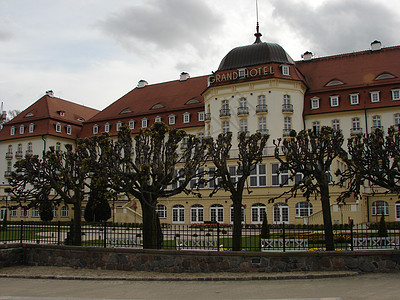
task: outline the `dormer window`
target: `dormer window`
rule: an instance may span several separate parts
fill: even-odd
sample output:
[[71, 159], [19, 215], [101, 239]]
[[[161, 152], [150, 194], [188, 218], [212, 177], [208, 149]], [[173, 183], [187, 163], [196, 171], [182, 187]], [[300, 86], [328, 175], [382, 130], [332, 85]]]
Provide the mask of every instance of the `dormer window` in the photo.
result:
[[162, 104], [158, 103], [159, 104], [155, 104], [151, 109], [157, 109], [164, 108], [164, 106]]
[[14, 127], [13, 125], [10, 129], [10, 135], [15, 135], [16, 129], [15, 125]]
[[387, 79], [396, 78], [395, 76], [389, 73], [383, 73], [379, 75], [374, 79], [376, 80], [380, 80]]
[[189, 112], [185, 112], [183, 115], [183, 123], [189, 123], [190, 121], [190, 114]]
[[174, 125], [176, 122], [176, 115], [170, 114], [168, 120], [169, 118], [169, 125]]
[[248, 76], [248, 70], [245, 68], [240, 68], [242, 69], [238, 69], [238, 74], [239, 78], [243, 78]]
[[121, 114], [125, 114], [130, 113], [133, 111], [131, 109], [127, 108], [126, 108], [119, 113]]
[[335, 79], [330, 81], [324, 86], [332, 86], [343, 85], [344, 83], [340, 80]]
[[99, 131], [99, 127], [96, 123], [93, 127], [93, 134], [98, 134]]
[[140, 127], [144, 128], [147, 128], [148, 126], [148, 119], [147, 118], [143, 118], [142, 121], [142, 126]]
[[35, 115], [31, 112], [28, 113], [24, 116], [27, 117], [31, 117]]
[[24, 125], [20, 125], [19, 132], [20, 134], [24, 134], [25, 130], [25, 126]]
[[67, 135], [71, 135], [72, 133], [72, 127], [69, 125], [66, 126], [66, 131]]
[[63, 117], [65, 116], [65, 112], [63, 111], [58, 111], [58, 114]]
[[116, 125], [116, 131], [119, 131], [120, 127], [124, 124], [120, 121], [118, 121]]
[[311, 101], [311, 109], [317, 109], [319, 108], [319, 104], [320, 98], [316, 97], [314, 97], [310, 99]]
[[162, 117], [160, 116], [156, 116], [155, 118], [155, 122], [162, 122]]
[[106, 123], [104, 129], [104, 131], [108, 133], [109, 131], [110, 133], [111, 124], [110, 123]]
[[61, 124], [60, 123], [56, 123], [55, 126], [55, 131], [59, 133], [61, 132]]
[[283, 65], [281, 66], [282, 70], [282, 75], [289, 76], [290, 76], [290, 69], [289, 65]]
[[380, 101], [380, 92], [378, 91], [373, 91], [371, 92], [370, 93], [371, 103], [381, 102]]
[[205, 121], [205, 113], [203, 110], [202, 112], [198, 112], [198, 121], [202, 122]]
[[339, 105], [339, 96], [337, 95], [333, 95], [335, 96], [330, 96], [330, 103], [331, 107], [338, 107]]
[[31, 123], [29, 126], [29, 133], [33, 133], [34, 132], [35, 124]]
[[359, 104], [359, 95], [358, 93], [354, 93], [349, 95], [350, 99], [350, 103], [351, 105], [355, 105]]
[[393, 101], [400, 100], [400, 89], [393, 89], [391, 90], [392, 98]]
[[134, 129], [135, 125], [135, 121], [134, 120], [130, 120], [129, 123], [129, 127], [132, 131]]

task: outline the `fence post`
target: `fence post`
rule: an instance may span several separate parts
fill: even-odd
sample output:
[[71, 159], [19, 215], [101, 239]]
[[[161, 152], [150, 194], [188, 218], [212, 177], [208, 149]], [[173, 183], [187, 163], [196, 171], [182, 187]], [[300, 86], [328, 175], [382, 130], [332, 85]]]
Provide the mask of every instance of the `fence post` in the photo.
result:
[[104, 229], [103, 227], [104, 231], [104, 248], [106, 248], [107, 240], [107, 223], [105, 219], [104, 222]]
[[22, 245], [23, 241], [23, 220], [21, 220], [20, 225], [20, 242]]
[[351, 251], [354, 251], [354, 247], [353, 238], [354, 234], [353, 236], [353, 219], [350, 219], [350, 231], [351, 245], [350, 243], [351, 247]]
[[283, 237], [282, 235], [283, 241], [283, 252], [284, 252], [286, 251], [285, 246], [285, 222], [283, 222], [282, 225], [282, 233]]
[[57, 229], [57, 244], [60, 245], [61, 235], [61, 221], [59, 220], [58, 219], [57, 226], [58, 224]]
[[219, 224], [217, 221], [217, 251], [220, 251], [219, 247], [220, 245], [220, 231]]

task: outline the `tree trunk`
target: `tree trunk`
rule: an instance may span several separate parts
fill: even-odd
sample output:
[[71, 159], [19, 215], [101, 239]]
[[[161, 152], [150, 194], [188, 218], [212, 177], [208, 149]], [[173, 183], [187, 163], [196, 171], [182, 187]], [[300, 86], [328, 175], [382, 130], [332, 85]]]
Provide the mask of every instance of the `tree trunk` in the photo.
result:
[[329, 186], [327, 182], [325, 183], [327, 184], [322, 184], [320, 185], [321, 195], [321, 200], [323, 215], [325, 238], [326, 250], [329, 251], [333, 251], [335, 250], [334, 241], [333, 230], [331, 212], [330, 205]]
[[242, 249], [242, 199], [240, 198], [232, 198], [233, 202], [233, 231], [232, 250], [235, 251], [241, 251]]
[[71, 238], [72, 238], [72, 245], [79, 246], [81, 246], [81, 203], [80, 201], [76, 201], [73, 207], [74, 211], [73, 230]]
[[145, 202], [146, 203], [141, 203], [143, 215], [143, 249], [161, 249], [162, 245], [162, 234], [160, 221], [158, 216], [154, 207]]

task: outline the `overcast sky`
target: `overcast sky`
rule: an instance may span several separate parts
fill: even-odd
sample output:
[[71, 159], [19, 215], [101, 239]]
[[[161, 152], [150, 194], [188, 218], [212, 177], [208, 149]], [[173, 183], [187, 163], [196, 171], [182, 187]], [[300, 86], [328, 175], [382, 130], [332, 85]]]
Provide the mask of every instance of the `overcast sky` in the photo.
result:
[[[0, 99], [6, 111], [14, 109], [23, 110], [42, 96], [46, 90], [53, 90], [56, 96], [71, 101], [98, 109], [103, 109], [134, 88], [142, 78], [151, 84], [178, 79], [181, 72], [186, 70], [192, 77], [209, 74], [217, 69], [221, 60], [232, 48], [253, 43], [256, 21], [255, 0], [52, 0], [0, 0]], [[300, 60], [302, 52], [311, 51], [317, 57], [369, 49], [371, 41], [379, 39], [384, 47], [400, 45], [400, 1], [364, 0], [258, 0], [260, 30], [263, 35], [261, 41], [279, 43], [294, 60]]]

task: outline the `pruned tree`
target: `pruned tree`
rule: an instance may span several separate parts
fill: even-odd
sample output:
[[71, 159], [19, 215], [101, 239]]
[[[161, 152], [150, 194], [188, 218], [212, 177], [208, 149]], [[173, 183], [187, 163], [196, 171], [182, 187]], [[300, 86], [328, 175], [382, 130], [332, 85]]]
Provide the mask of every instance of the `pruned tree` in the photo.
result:
[[[28, 202], [28, 207], [38, 206], [44, 210], [48, 211], [50, 207], [56, 206], [62, 203], [73, 206], [73, 224], [72, 245], [81, 245], [81, 213], [82, 203], [87, 193], [86, 188], [90, 188], [90, 177], [93, 173], [93, 168], [90, 164], [92, 160], [88, 149], [97, 143], [95, 139], [83, 139], [77, 141], [75, 147], [69, 144], [66, 145], [66, 151], [56, 151], [52, 146], [49, 151], [43, 153], [42, 158], [36, 155], [32, 156], [27, 156], [15, 164], [15, 170], [10, 177], [11, 193], [15, 199], [22, 202]], [[98, 171], [97, 176], [104, 175]]]
[[[248, 178], [252, 172], [262, 160], [263, 156], [262, 154], [269, 136], [258, 133], [247, 136], [245, 131], [239, 134], [238, 149], [238, 159], [230, 159], [232, 143], [232, 132], [219, 135], [215, 141], [211, 138], [207, 138], [206, 142], [209, 156], [216, 169], [210, 180], [218, 179], [210, 196], [214, 195], [221, 189], [230, 192], [230, 197], [233, 204], [233, 232], [232, 251], [241, 251], [242, 229], [242, 208], [243, 194], [246, 188], [249, 192]], [[237, 177], [232, 175], [228, 166], [231, 161], [237, 168]]]
[[[331, 182], [331, 168], [333, 161], [339, 157], [344, 155], [344, 150], [342, 146], [344, 139], [342, 133], [329, 127], [323, 126], [320, 131], [305, 130], [301, 131], [293, 137], [286, 139], [279, 139], [274, 141], [275, 149], [275, 157], [280, 163], [280, 171], [287, 170], [289, 173], [289, 179], [293, 181], [293, 185], [277, 197], [270, 199], [271, 203], [278, 198], [285, 197], [286, 201], [291, 198], [295, 198], [300, 191], [307, 200], [312, 196], [319, 197], [322, 205], [322, 210], [325, 233], [326, 250], [330, 251], [334, 250], [334, 243], [329, 186]], [[297, 174], [302, 174], [302, 180], [293, 180]]]
[[373, 194], [377, 192], [379, 187], [383, 188], [385, 193], [389, 193], [400, 194], [400, 133], [396, 127], [389, 127], [387, 136], [383, 130], [377, 129], [366, 135], [359, 135], [349, 138], [348, 143], [348, 155], [345, 155], [341, 158], [346, 162], [347, 168], [344, 170], [338, 170], [337, 174], [341, 181], [347, 188], [346, 193], [360, 195], [360, 189], [364, 184], [370, 187]]
[[[182, 130], [170, 129], [163, 123], [157, 122], [147, 129], [141, 129], [140, 133], [133, 138], [131, 131], [128, 126], [122, 126], [118, 133], [118, 140], [114, 143], [103, 143], [101, 151], [105, 153], [109, 153], [107, 167], [112, 175], [112, 180], [117, 191], [125, 193], [129, 197], [134, 196], [141, 203], [143, 222], [143, 247], [147, 249], [162, 248], [162, 236], [160, 222], [156, 210], [158, 199], [171, 197], [182, 192], [188, 193], [192, 192], [187, 188], [189, 181], [199, 175], [198, 170], [205, 161], [205, 147], [197, 137], [187, 134]], [[184, 145], [179, 149], [180, 144]], [[178, 167], [181, 171], [177, 172]]]

